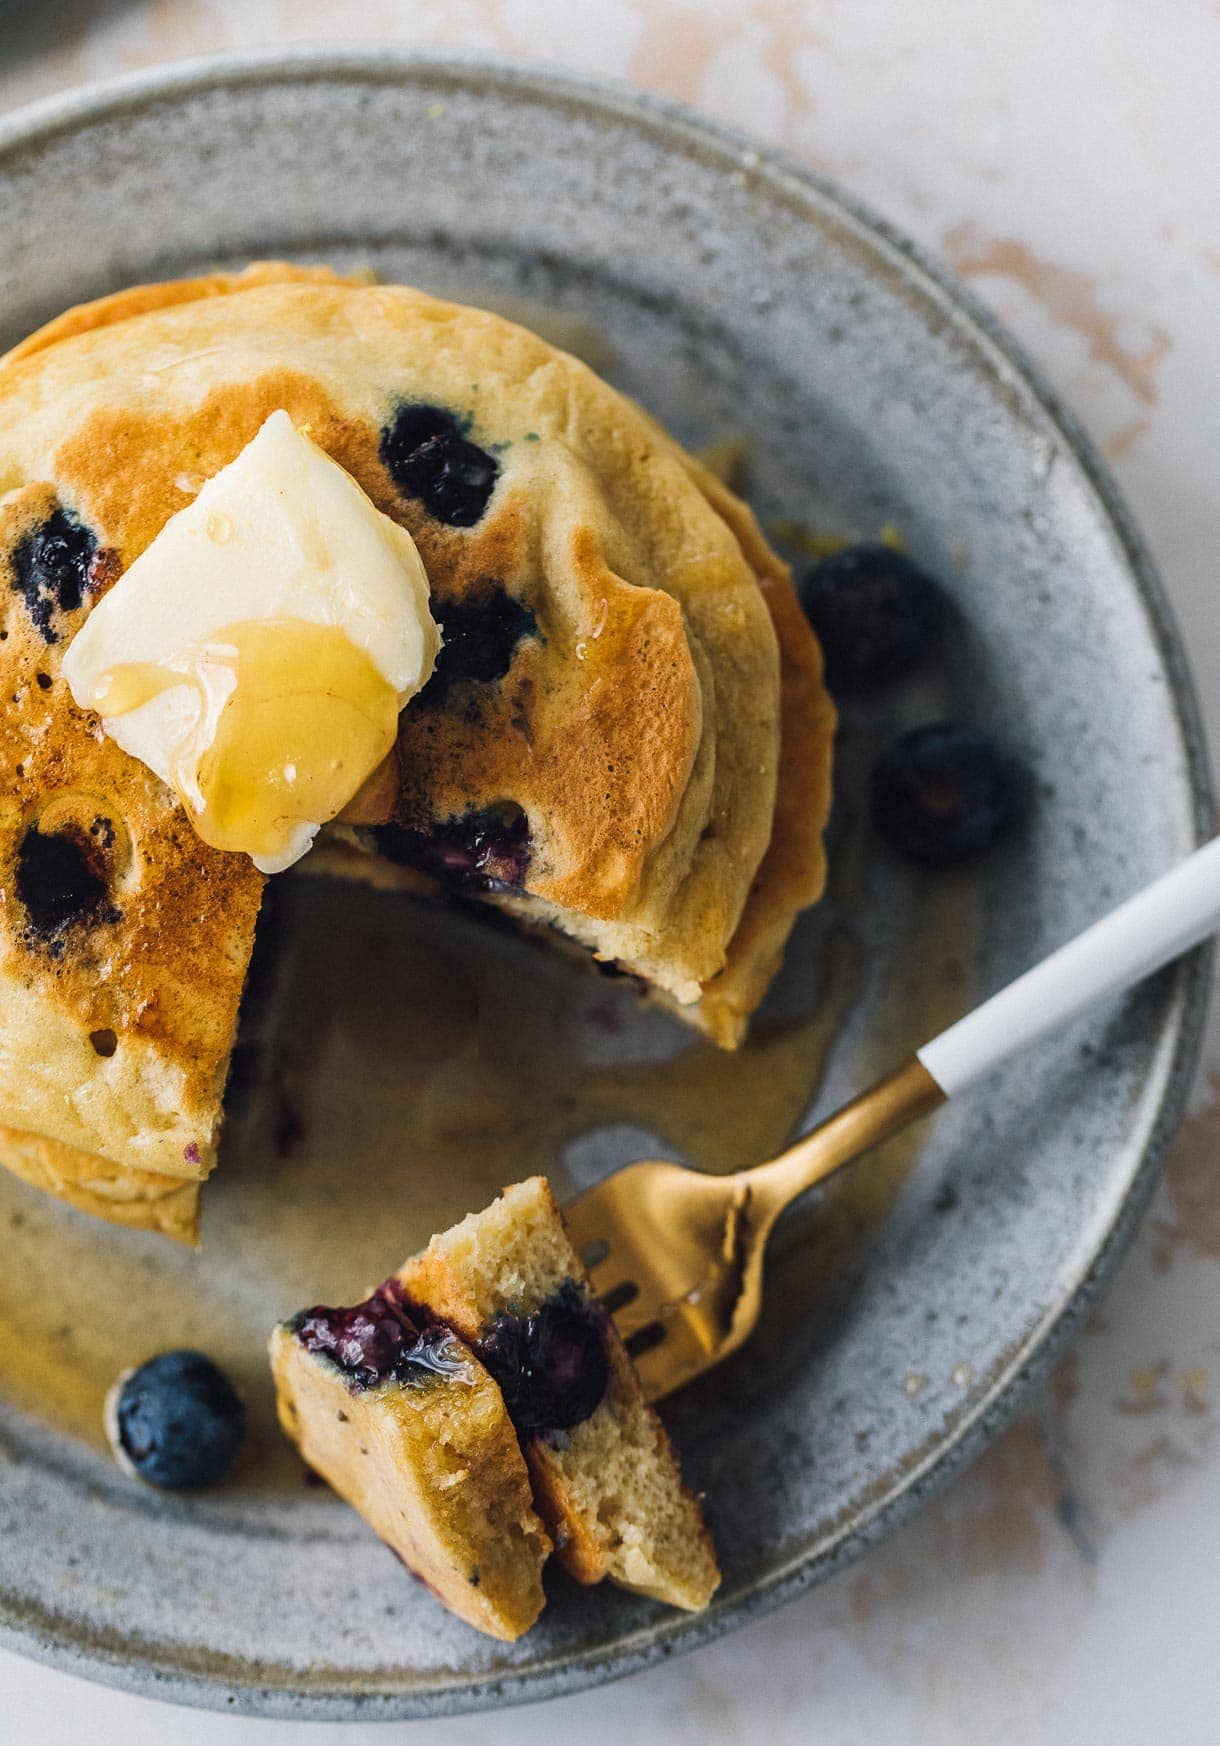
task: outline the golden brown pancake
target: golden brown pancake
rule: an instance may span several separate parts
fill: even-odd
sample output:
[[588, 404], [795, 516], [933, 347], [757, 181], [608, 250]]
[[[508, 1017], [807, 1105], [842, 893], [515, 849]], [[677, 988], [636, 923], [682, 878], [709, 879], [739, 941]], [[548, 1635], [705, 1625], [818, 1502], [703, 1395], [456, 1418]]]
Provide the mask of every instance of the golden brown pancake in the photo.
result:
[[322, 270], [263, 265], [245, 273], [135, 289], [67, 313], [0, 360], [0, 565], [5, 569], [0, 672], [9, 699], [0, 744], [0, 1123], [73, 1152], [121, 1169], [197, 1181], [213, 1166], [221, 1096], [263, 881], [246, 858], [207, 849], [173, 796], [74, 705], [59, 672], [63, 652], [87, 611], [163, 527], [281, 406], [416, 539], [446, 644], [433, 680], [401, 717], [396, 783], [379, 785], [383, 818], [331, 827], [332, 844], [444, 893], [477, 898], [556, 929], [633, 974], [726, 1047], [737, 1043], [777, 964], [796, 913], [821, 893], [832, 712], [820, 682], [820, 659], [786, 575], [746, 509], [634, 406], [577, 361], [509, 322], [400, 288], [353, 284]]

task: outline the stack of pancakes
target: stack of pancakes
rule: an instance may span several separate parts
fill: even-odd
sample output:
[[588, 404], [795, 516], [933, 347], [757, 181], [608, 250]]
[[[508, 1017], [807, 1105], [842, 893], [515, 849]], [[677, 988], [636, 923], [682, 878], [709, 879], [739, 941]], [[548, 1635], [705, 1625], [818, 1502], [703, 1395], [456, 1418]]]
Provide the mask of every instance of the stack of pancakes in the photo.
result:
[[774, 973], [796, 914], [821, 894], [833, 716], [817, 650], [782, 564], [766, 545], [748, 509], [637, 408], [573, 358], [505, 320], [404, 289], [351, 282], [324, 270], [260, 264], [247, 272], [138, 288], [68, 312], [0, 360], [0, 673], [6, 698], [0, 745], [0, 1162], [76, 1206], [120, 1223], [193, 1236], [199, 1185], [213, 1167], [225, 1080], [264, 881], [247, 858], [207, 848], [172, 793], [75, 706], [60, 673], [63, 653], [91, 607], [211, 476], [233, 459], [280, 407], [417, 541], [446, 643], [435, 678], [402, 715], [395, 766], [321, 837], [306, 864], [489, 902], [624, 969], [722, 1046], [735, 1046]]

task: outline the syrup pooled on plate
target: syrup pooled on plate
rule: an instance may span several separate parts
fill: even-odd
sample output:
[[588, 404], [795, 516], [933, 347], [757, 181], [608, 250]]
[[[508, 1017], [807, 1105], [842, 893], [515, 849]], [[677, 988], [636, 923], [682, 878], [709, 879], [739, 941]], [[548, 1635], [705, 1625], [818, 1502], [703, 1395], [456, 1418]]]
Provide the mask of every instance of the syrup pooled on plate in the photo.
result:
[[783, 1143], [809, 1099], [855, 986], [852, 954], [832, 946], [810, 1016], [761, 1023], [742, 1051], [728, 1056], [663, 1014], [642, 1007], [630, 982], [599, 977], [532, 942], [458, 911], [443, 911], [382, 891], [300, 874], [273, 881], [267, 972], [273, 986], [245, 1012], [217, 1174], [208, 1189], [198, 1250], [94, 1223], [0, 1172], [0, 1226], [12, 1265], [0, 1270], [0, 1394], [30, 1418], [101, 1446], [102, 1398], [117, 1372], [171, 1345], [200, 1347], [232, 1377], [248, 1402], [250, 1457], [243, 1465], [244, 1489], [299, 1492], [299, 1463], [277, 1431], [262, 1347], [266, 1329], [307, 1302], [352, 1303], [412, 1252], [513, 1181], [548, 1173], [562, 1198], [613, 1162], [664, 1150], [721, 1171], [763, 1157]]
[[[811, 921], [790, 954], [791, 1011], [760, 1015], [741, 1050], [728, 1055], [639, 1001], [633, 988], [458, 910], [438, 910], [392, 893], [304, 875], [273, 881], [262, 959], [271, 987], [246, 1007], [222, 1144], [222, 1168], [208, 1188], [200, 1251], [95, 1224], [0, 1172], [0, 1224], [10, 1265], [0, 1271], [0, 1394], [29, 1417], [103, 1449], [101, 1403], [114, 1375], [162, 1347], [199, 1346], [232, 1376], [248, 1403], [250, 1454], [243, 1466], [243, 1490], [299, 1496], [300, 1464], [278, 1432], [262, 1348], [266, 1329], [307, 1302], [351, 1303], [431, 1237], [531, 1172], [549, 1174], [561, 1199], [631, 1157], [672, 1155], [717, 1172], [763, 1160], [784, 1145], [818, 1089], [833, 1044], [852, 1024], [869, 972], [854, 926], [872, 908], [867, 838], [853, 834], [836, 845], [832, 899], [838, 920]], [[748, 1354], [751, 1387], [763, 1387], [793, 1337], [841, 1282], [911, 1175], [922, 1134], [913, 1129], [798, 1208], [775, 1241], [764, 1322]], [[881, 997], [870, 999], [867, 1046], [849, 1041], [848, 1092], [962, 1010], [977, 924], [965, 889], [934, 879], [899, 930]], [[845, 746], [843, 764], [868, 766], [872, 744]], [[105, 1304], [105, 1314], [82, 1315], [80, 1304]]]

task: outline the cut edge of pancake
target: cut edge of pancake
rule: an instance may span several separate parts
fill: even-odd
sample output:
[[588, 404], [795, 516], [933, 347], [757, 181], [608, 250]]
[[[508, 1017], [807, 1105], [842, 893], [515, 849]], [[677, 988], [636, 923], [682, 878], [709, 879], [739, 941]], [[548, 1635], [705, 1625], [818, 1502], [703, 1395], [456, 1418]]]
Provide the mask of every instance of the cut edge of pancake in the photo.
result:
[[118, 1226], [165, 1235], [189, 1246], [197, 1246], [200, 1183], [128, 1167], [32, 1133], [0, 1125], [0, 1163], [25, 1182], [52, 1195], [70, 1207]]

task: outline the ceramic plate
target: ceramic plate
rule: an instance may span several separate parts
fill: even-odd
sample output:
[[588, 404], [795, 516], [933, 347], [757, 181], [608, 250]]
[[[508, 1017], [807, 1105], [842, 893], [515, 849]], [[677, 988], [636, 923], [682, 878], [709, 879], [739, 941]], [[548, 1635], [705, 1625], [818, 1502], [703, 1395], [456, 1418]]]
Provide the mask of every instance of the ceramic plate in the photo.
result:
[[[412, 1716], [540, 1697], [618, 1675], [716, 1635], [834, 1571], [904, 1517], [984, 1445], [1077, 1325], [1130, 1232], [1186, 1093], [1206, 979], [1197, 957], [1100, 1012], [802, 1209], [780, 1235], [765, 1329], [749, 1352], [666, 1411], [721, 1548], [726, 1579], [714, 1609], [694, 1620], [610, 1590], [581, 1592], [556, 1575], [542, 1625], [514, 1648], [491, 1644], [440, 1612], [343, 1506], [313, 1484], [276, 1434], [261, 1345], [271, 1322], [302, 1303], [354, 1293], [505, 1181], [542, 1167], [568, 1189], [641, 1152], [722, 1168], [753, 1160], [1190, 848], [1210, 811], [1195, 708], [1159, 583], [1105, 472], [1076, 428], [996, 326], [903, 239], [807, 172], [659, 103], [540, 73], [377, 53], [176, 68], [24, 113], [0, 130], [0, 343], [72, 303], [133, 282], [271, 255], [358, 267], [506, 310], [580, 353], [698, 449], [713, 444], [781, 546], [798, 560], [827, 539], [892, 529], [944, 581], [956, 607], [946, 658], [929, 675], [844, 710], [829, 898], [801, 928], [749, 1047], [732, 1059], [699, 1047], [620, 988], [471, 922], [297, 876], [279, 887], [272, 998], [243, 1038], [243, 1073], [197, 1256], [79, 1219], [10, 1179], [0, 1182], [0, 1639], [75, 1672], [177, 1700], [294, 1717]], [[862, 800], [871, 757], [898, 727], [945, 716], [986, 724], [1018, 750], [1032, 772], [1033, 812], [1020, 838], [967, 874], [918, 875], [875, 849]], [[193, 1501], [153, 1495], [116, 1472], [99, 1437], [100, 1398], [119, 1366], [188, 1340], [217, 1355], [248, 1391], [253, 1435], [241, 1469], [224, 1489]]]

